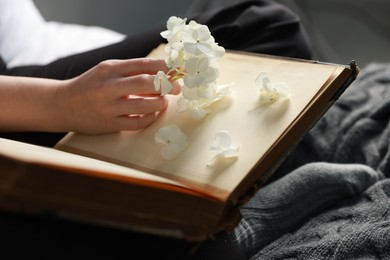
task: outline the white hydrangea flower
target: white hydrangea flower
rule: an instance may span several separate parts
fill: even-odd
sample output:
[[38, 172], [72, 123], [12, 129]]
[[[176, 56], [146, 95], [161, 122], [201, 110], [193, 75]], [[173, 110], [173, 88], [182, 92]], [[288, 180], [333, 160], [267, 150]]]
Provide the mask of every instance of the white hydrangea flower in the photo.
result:
[[210, 83], [216, 80], [219, 75], [219, 70], [211, 66], [208, 57], [204, 56], [197, 56], [191, 58], [186, 62], [185, 67], [187, 73], [184, 77], [184, 83], [187, 87], [191, 88], [192, 87], [196, 87]]
[[219, 44], [214, 44], [212, 47], [212, 52], [210, 56], [210, 61], [214, 63], [214, 62], [218, 62], [219, 59], [222, 58], [226, 51], [224, 47], [217, 45]]
[[233, 87], [234, 83], [231, 83], [227, 84], [215, 84], [214, 91], [214, 96], [213, 100], [215, 101], [218, 100], [223, 97], [231, 94], [234, 93]]
[[290, 94], [289, 90], [287, 86], [284, 82], [279, 82], [273, 83], [269, 78], [267, 73], [260, 73], [255, 80], [255, 85], [259, 90], [261, 92], [261, 96], [262, 100], [268, 103], [272, 103], [276, 101], [280, 98], [282, 97], [286, 98], [290, 98]]
[[185, 28], [186, 24], [186, 18], [184, 19], [174, 16], [172, 16], [168, 19], [167, 24], [167, 30], [160, 33], [160, 35], [164, 38], [168, 40], [168, 42], [173, 42], [180, 41], [181, 37], [181, 33], [184, 28]]
[[162, 71], [158, 71], [157, 75], [155, 77], [154, 82], [155, 90], [158, 91], [161, 89], [161, 95], [164, 96], [166, 95], [172, 90], [173, 86], [171, 82], [169, 80], [166, 74]]
[[219, 77], [218, 63], [219, 59], [224, 55], [225, 49], [217, 44], [212, 36], [208, 27], [191, 20], [187, 25], [186, 19], [182, 19], [173, 15], [167, 22], [167, 30], [161, 33], [162, 37], [166, 38], [168, 42], [165, 49], [168, 54], [164, 61], [171, 70], [166, 76], [160, 73], [155, 81], [155, 86], [157, 90], [161, 88], [164, 94], [168, 93], [170, 89], [169, 81], [174, 81], [179, 79], [183, 79], [182, 94], [182, 98], [179, 103], [179, 111], [187, 111], [196, 118], [201, 118], [205, 115], [210, 112], [206, 107], [228, 94], [226, 85], [217, 85], [215, 80]]
[[188, 112], [195, 119], [201, 119], [212, 111], [206, 107], [208, 107], [215, 102], [219, 100], [223, 97], [234, 92], [231, 87], [234, 84], [219, 85], [215, 83], [206, 86], [201, 86], [194, 88], [189, 88], [184, 86], [182, 89], [182, 95], [183, 97], [178, 100], [178, 112]]
[[165, 50], [168, 54], [165, 60], [165, 62], [169, 68], [175, 68], [184, 67], [186, 59], [187, 58], [185, 54], [184, 49], [182, 42], [177, 42], [166, 46], [166, 50]]
[[202, 85], [197, 87], [191, 88], [186, 87], [188, 86], [183, 86], [182, 89], [182, 94], [183, 98], [187, 99], [191, 101], [192, 100], [205, 99], [209, 100], [209, 99], [213, 98], [214, 94], [214, 88], [210, 87], [210, 85]]
[[220, 99], [225, 96], [232, 94], [234, 92], [232, 88], [233, 84], [234, 83], [226, 84], [217, 84], [216, 82], [212, 82], [211, 84], [205, 85], [197, 86], [199, 87], [189, 88], [183, 85], [182, 92], [183, 97], [189, 100], [206, 99], [210, 104]]
[[182, 39], [183, 45], [185, 52], [193, 56], [197, 56], [204, 55], [208, 56], [211, 62], [217, 62], [225, 53], [225, 49], [221, 46], [216, 43], [214, 38], [206, 25], [201, 25], [194, 21], [190, 21], [187, 28], [182, 32]]
[[206, 101], [208, 100], [197, 99], [193, 100], [189, 100], [184, 98], [180, 98], [177, 102], [178, 106], [178, 112], [188, 112], [192, 118], [196, 119], [200, 119], [211, 112], [207, 107], [210, 103]]
[[184, 50], [188, 53], [196, 56], [204, 54], [213, 56], [212, 52], [213, 50], [213, 46], [215, 43], [214, 38], [212, 37], [208, 27], [204, 25], [200, 25], [194, 21], [191, 21], [188, 26], [188, 30], [183, 31], [183, 40]]
[[[178, 112], [188, 112], [195, 119], [200, 119], [211, 112], [208, 107], [214, 102], [233, 92], [231, 87], [233, 84], [219, 85], [215, 82], [219, 75], [218, 64], [219, 60], [225, 53], [225, 49], [217, 44], [208, 27], [191, 20], [187, 25], [186, 19], [182, 19], [178, 17], [172, 16], [167, 23], [167, 30], [160, 33], [168, 41], [165, 50], [168, 54], [164, 61], [171, 70], [166, 74], [161, 71], [158, 72], [154, 81], [155, 90], [161, 90], [162, 95], [168, 94], [172, 88], [172, 81], [183, 80], [182, 95], [177, 102]], [[187, 138], [177, 125], [171, 125], [161, 128], [155, 133], [155, 142], [166, 144], [161, 152], [164, 159], [171, 160], [186, 149], [188, 142]], [[238, 156], [238, 146], [232, 143], [230, 135], [225, 131], [221, 131], [216, 135], [216, 139], [211, 149], [217, 152], [216, 157], [234, 157]]]
[[188, 140], [186, 136], [177, 125], [170, 125], [163, 127], [158, 130], [155, 135], [155, 142], [166, 145], [162, 148], [161, 153], [162, 157], [166, 160], [171, 160], [175, 158], [182, 152], [185, 150], [188, 144]]
[[210, 148], [210, 150], [216, 153], [217, 154], [213, 157], [216, 158], [231, 158], [238, 157], [238, 155], [239, 145], [234, 143], [232, 138], [228, 131], [226, 130], [222, 130], [218, 132], [217, 132], [215, 136], [214, 142]]

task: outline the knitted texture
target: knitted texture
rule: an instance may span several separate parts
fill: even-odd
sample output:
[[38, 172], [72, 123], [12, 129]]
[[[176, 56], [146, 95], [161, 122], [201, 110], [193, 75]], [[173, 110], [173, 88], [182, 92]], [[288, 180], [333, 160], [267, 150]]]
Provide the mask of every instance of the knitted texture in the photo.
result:
[[263, 188], [245, 205], [241, 209], [243, 220], [231, 235], [233, 242], [251, 259], [390, 259], [390, 181], [389, 176], [390, 158], [390, 64], [371, 63], [361, 71], [359, 77], [307, 135], [280, 167], [269, 184]]

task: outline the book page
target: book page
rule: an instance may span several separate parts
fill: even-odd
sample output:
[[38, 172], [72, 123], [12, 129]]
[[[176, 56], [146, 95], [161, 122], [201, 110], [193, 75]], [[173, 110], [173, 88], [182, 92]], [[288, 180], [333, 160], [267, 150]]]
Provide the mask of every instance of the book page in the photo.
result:
[[[166, 178], [182, 183], [187, 186], [221, 200], [225, 200], [258, 162], [266, 152], [317, 94], [338, 67], [337, 65], [302, 62], [296, 60], [271, 58], [267, 56], [252, 56], [227, 52], [220, 62], [220, 75], [217, 82], [223, 84], [233, 83], [234, 93], [216, 102], [210, 108], [212, 112], [201, 120], [194, 119], [187, 113], [177, 113], [177, 104], [178, 96], [169, 96], [170, 101], [167, 110], [162, 113], [154, 124], [141, 131], [130, 132], [102, 135], [87, 135], [71, 133], [60, 142], [55, 148], [97, 158]], [[172, 160], [164, 160], [161, 155], [162, 145], [155, 142], [154, 135], [160, 128], [172, 124], [178, 125], [188, 138], [189, 144], [185, 151]], [[288, 87], [292, 96], [286, 100], [282, 98], [273, 104], [266, 106], [261, 104], [259, 90], [255, 86], [255, 80], [260, 72], [268, 73], [271, 82], [284, 82]], [[239, 147], [239, 157], [232, 159], [227, 159], [212, 160], [215, 155], [210, 149], [216, 133], [222, 130], [227, 130]]]
[[0, 138], [0, 155], [20, 161], [25, 163], [38, 164], [60, 169], [65, 169], [72, 170], [77, 173], [81, 171], [99, 173], [106, 175], [113, 175], [125, 178], [132, 178], [141, 179], [146, 181], [164, 183], [169, 185], [182, 186], [182, 185], [176, 182], [154, 175], [143, 172], [130, 168], [95, 159], [61, 151], [50, 148], [33, 145], [6, 139]]

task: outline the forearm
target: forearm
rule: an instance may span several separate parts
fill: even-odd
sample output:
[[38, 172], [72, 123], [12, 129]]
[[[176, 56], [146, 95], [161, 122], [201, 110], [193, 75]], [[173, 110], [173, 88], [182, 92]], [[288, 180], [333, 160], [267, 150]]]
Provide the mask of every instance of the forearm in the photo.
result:
[[0, 76], [0, 131], [45, 131], [49, 132], [66, 131], [62, 118], [64, 110], [60, 106], [61, 95], [60, 90], [65, 82], [55, 80], [39, 78], [16, 77]]

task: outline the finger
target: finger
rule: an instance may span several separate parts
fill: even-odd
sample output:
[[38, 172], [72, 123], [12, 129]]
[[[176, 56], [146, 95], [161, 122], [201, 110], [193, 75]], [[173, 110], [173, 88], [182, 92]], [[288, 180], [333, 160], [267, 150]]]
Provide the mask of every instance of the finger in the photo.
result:
[[171, 82], [173, 83], [173, 87], [171, 91], [170, 90], [169, 94], [177, 95], [181, 93], [182, 87], [179, 83], [175, 81], [176, 82]]
[[165, 98], [160, 96], [152, 96], [154, 97], [139, 98], [123, 99], [119, 100], [119, 103], [116, 109], [117, 113], [120, 113], [120, 115], [124, 115], [149, 114], [157, 112], [164, 110], [167, 106], [169, 101]]
[[116, 118], [115, 123], [118, 129], [116, 130], [121, 131], [133, 131], [142, 129], [148, 126], [154, 122], [156, 117], [156, 114], [152, 113], [152, 114], [141, 115], [137, 116], [121, 116]]
[[160, 59], [148, 58], [134, 58], [136, 59], [121, 60], [113, 64], [114, 68], [113, 68], [116, 73], [121, 76], [129, 76], [141, 74], [148, 74], [153, 75], [157, 73], [158, 71], [162, 71], [166, 72], [170, 69], [166, 65], [165, 61]]
[[[156, 90], [154, 84], [154, 80], [156, 76], [154, 75], [140, 74], [142, 75], [138, 75], [127, 77], [121, 78], [118, 80], [117, 91], [116, 95], [122, 96], [135, 95], [160, 95], [162, 89]], [[181, 90], [181, 86], [177, 82], [173, 82], [172, 89], [169, 93], [172, 94], [179, 94]]]

